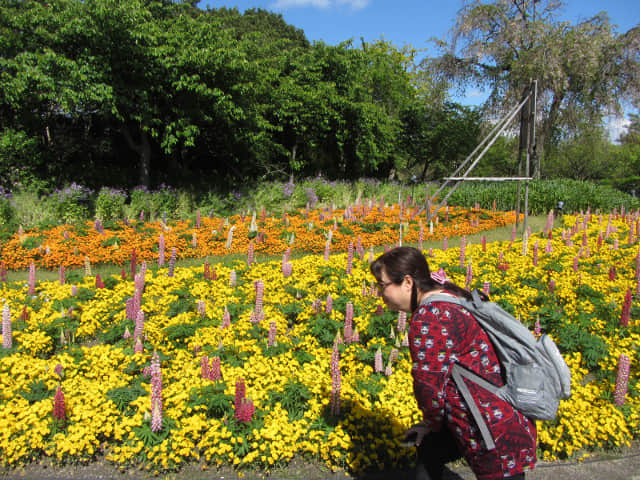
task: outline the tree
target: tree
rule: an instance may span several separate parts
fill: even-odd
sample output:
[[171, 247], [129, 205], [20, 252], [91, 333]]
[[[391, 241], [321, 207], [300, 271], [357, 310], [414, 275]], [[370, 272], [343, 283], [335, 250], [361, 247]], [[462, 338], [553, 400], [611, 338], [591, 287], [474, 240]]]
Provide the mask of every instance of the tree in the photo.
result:
[[[489, 3], [474, 0], [466, 3], [460, 12], [450, 41], [439, 43], [443, 53], [440, 57], [426, 61], [424, 67], [461, 88], [473, 85], [487, 88], [490, 93], [486, 106], [488, 111], [498, 115], [512, 108], [532, 80], [537, 80], [540, 125], [538, 131], [537, 151], [539, 159], [567, 132], [574, 133], [576, 127], [591, 123], [599, 123], [603, 115], [611, 111], [621, 112], [625, 101], [638, 103], [640, 96], [640, 28], [636, 27], [623, 34], [617, 34], [604, 12], [575, 25], [557, 21], [555, 17], [562, 3], [554, 0], [495, 0]], [[536, 176], [541, 175], [541, 169], [536, 166]]]

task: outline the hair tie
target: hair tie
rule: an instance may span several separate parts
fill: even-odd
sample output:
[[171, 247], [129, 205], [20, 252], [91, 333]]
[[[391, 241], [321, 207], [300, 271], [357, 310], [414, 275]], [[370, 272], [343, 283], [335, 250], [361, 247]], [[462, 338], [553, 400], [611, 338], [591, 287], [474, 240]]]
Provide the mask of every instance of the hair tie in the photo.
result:
[[448, 279], [445, 272], [442, 267], [436, 272], [431, 272], [430, 276], [431, 276], [432, 280], [441, 285], [445, 285], [443, 284], [448, 281]]

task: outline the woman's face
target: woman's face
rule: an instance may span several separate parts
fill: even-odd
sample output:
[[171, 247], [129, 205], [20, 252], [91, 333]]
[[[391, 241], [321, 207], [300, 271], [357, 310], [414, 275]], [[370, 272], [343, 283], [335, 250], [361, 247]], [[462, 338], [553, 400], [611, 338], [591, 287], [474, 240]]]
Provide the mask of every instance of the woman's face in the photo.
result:
[[404, 311], [410, 313], [411, 303], [412, 281], [411, 277], [407, 275], [400, 284], [392, 283], [385, 270], [382, 269], [380, 281], [378, 284], [378, 290], [388, 308], [393, 311]]

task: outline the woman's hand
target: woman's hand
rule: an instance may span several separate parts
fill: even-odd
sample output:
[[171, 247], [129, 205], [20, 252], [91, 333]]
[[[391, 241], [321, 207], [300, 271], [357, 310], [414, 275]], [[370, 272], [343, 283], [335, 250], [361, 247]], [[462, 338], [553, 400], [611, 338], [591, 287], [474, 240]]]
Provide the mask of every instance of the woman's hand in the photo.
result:
[[414, 441], [416, 446], [419, 446], [424, 438], [430, 431], [429, 427], [423, 422], [419, 422], [421, 423], [416, 424], [409, 429], [405, 432], [404, 437], [405, 441]]

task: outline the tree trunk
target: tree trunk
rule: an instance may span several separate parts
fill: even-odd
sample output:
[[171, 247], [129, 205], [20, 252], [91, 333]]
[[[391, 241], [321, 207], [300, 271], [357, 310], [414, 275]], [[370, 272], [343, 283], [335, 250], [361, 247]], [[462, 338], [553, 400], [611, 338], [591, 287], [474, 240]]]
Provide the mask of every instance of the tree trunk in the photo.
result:
[[145, 130], [141, 128], [140, 135], [140, 140], [138, 143], [134, 142], [129, 128], [125, 126], [122, 131], [128, 146], [139, 155], [139, 184], [149, 188], [150, 186], [150, 175], [151, 149], [148, 134]]
[[553, 99], [551, 103], [547, 117], [543, 122], [543, 125], [536, 143], [537, 146], [542, 146], [542, 149], [538, 148], [536, 152], [538, 161], [536, 163], [533, 175], [536, 178], [540, 178], [540, 174], [542, 170], [541, 164], [550, 150], [553, 138], [553, 134], [561, 105], [565, 95], [564, 91], [559, 92], [554, 92]]

